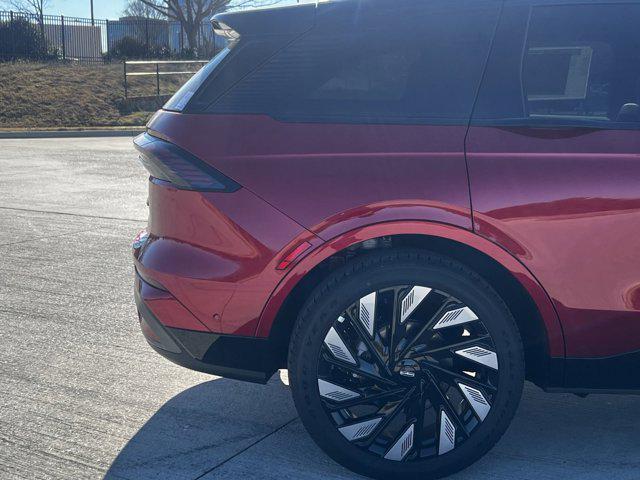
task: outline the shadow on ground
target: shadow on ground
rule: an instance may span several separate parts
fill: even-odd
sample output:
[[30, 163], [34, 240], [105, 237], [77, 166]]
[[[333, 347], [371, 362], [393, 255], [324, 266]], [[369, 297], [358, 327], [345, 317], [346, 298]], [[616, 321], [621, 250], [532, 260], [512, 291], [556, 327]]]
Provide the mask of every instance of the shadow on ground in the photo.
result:
[[105, 477], [111, 479], [177, 478], [192, 479], [203, 474], [264, 437], [296, 417], [289, 390], [276, 378], [265, 386], [239, 382], [220, 378], [199, 384], [180, 393], [163, 405], [128, 442], [111, 465]]
[[[351, 478], [355, 477], [329, 460], [312, 442], [295, 416], [288, 389], [275, 380], [264, 386], [219, 379], [198, 385], [183, 392], [166, 403], [135, 435], [117, 457], [106, 475], [107, 479], [194, 478], [297, 478]], [[485, 458], [469, 469], [453, 477], [458, 480], [481, 477], [493, 479], [581, 479], [622, 479], [637, 480], [640, 476], [640, 439], [636, 432], [640, 421], [640, 397], [599, 395], [583, 399], [567, 394], [547, 394], [528, 384], [521, 407], [512, 426], [502, 440]]]

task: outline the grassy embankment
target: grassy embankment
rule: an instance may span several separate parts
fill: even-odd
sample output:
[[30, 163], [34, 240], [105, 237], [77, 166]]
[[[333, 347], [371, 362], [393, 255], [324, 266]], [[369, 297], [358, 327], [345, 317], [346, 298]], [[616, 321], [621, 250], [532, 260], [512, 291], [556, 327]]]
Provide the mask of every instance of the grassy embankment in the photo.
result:
[[[92, 65], [77, 65], [50, 63], [0, 63], [0, 129], [124, 126], [144, 125], [147, 119], [156, 108], [154, 101], [132, 103], [125, 101], [123, 79], [122, 64]], [[144, 77], [130, 77], [129, 95], [155, 95], [155, 76]], [[161, 94], [172, 94], [188, 78], [182, 77], [162, 77]]]

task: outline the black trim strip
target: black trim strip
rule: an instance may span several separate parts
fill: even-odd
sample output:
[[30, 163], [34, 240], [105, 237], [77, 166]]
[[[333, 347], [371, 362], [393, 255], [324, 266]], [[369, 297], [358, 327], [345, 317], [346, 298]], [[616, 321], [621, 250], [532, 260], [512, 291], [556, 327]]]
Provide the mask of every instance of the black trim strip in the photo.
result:
[[619, 392], [640, 391], [640, 354], [640, 350], [615, 356], [600, 358], [566, 358], [565, 363], [565, 375], [564, 388], [569, 391], [582, 392], [604, 391], [609, 392]]

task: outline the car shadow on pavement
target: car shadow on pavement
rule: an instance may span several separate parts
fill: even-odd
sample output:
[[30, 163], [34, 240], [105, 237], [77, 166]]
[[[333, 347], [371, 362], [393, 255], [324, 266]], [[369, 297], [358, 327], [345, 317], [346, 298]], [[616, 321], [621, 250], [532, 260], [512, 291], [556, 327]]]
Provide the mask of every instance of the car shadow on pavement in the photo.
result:
[[296, 417], [289, 389], [275, 377], [266, 386], [240, 382], [221, 378], [199, 384], [180, 393], [164, 404], [127, 443], [112, 463], [104, 478], [110, 479], [182, 478], [193, 479], [246, 448]]
[[[105, 477], [110, 480], [160, 478], [193, 479], [203, 476], [207, 478], [356, 478], [333, 463], [315, 446], [296, 417], [289, 389], [275, 378], [265, 386], [220, 379], [201, 383], [177, 395], [160, 408], [130, 440], [113, 462]], [[596, 395], [583, 399], [567, 394], [548, 394], [527, 383], [521, 406], [511, 427], [495, 448], [475, 465], [451, 478], [458, 480], [476, 478], [480, 475], [496, 479], [578, 479], [583, 480], [609, 478], [638, 480], [640, 440], [636, 427], [640, 423], [639, 396]]]

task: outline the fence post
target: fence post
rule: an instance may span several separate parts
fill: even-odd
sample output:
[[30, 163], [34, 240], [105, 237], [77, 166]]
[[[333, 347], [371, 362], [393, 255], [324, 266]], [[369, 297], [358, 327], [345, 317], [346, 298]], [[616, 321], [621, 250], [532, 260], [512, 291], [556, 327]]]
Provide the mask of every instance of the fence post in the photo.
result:
[[182, 22], [180, 22], [180, 38], [179, 40], [180, 52], [181, 55], [184, 50], [184, 41], [183, 39], [184, 35], [184, 31]]
[[150, 52], [149, 35], [149, 20], [148, 16], [145, 20], [145, 36], [146, 42], [145, 40], [147, 58], [148, 57], [149, 57]]
[[127, 64], [126, 60], [123, 60], [123, 69], [124, 83], [124, 87], [125, 99], [128, 98], [128, 94], [127, 75]]
[[14, 12], [10, 10], [10, 27], [11, 35], [12, 53], [15, 57], [16, 53], [15, 30], [14, 25]]
[[159, 63], [156, 63], [156, 89], [157, 95], [156, 93], [157, 99], [160, 95], [160, 86]]
[[196, 58], [200, 59], [200, 52], [202, 44], [202, 25], [201, 23], [198, 27], [196, 38], [196, 45], [197, 43], [196, 52]]
[[41, 39], [43, 45], [48, 52], [48, 50], [44, 28], [44, 15], [42, 14], [40, 15], [39, 16], [39, 23]]
[[65, 28], [64, 17], [65, 16], [61, 15], [61, 32], [62, 50], [62, 54], [63, 60], [66, 60], [66, 56], [65, 35]]
[[107, 18], [106, 23], [106, 50], [107, 56], [110, 52], [109, 37], [109, 21]]

